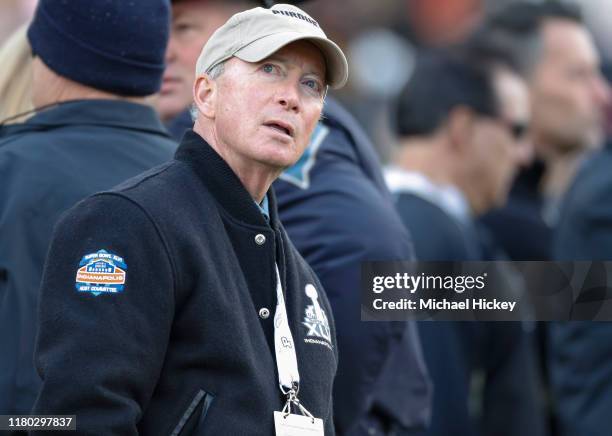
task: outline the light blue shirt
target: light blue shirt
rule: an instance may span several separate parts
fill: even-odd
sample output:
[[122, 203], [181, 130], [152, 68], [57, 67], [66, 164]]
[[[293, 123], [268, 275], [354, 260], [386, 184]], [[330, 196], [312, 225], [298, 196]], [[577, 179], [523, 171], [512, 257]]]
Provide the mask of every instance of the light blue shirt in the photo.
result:
[[269, 216], [269, 207], [267, 195], [265, 195], [261, 203], [260, 204], [256, 202], [254, 203], [259, 207], [260, 211], [269, 222], [270, 217]]

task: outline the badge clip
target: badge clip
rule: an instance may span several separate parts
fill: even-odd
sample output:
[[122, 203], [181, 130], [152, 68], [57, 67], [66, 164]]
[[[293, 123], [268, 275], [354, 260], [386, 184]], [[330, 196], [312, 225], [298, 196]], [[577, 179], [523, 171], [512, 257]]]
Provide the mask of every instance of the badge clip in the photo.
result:
[[295, 410], [300, 412], [300, 414], [309, 418], [314, 425], [315, 420], [314, 416], [303, 406], [297, 396], [299, 391], [299, 384], [294, 382], [291, 389], [286, 392], [287, 400], [281, 412], [285, 419], [292, 414], [291, 410], [292, 404]]

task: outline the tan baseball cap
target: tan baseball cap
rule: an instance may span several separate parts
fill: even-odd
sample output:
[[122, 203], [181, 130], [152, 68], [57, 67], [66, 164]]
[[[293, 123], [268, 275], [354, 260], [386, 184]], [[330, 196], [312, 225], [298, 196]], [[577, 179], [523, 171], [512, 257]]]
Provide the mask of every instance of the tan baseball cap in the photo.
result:
[[197, 62], [196, 75], [200, 75], [207, 72], [220, 63], [234, 56], [247, 62], [260, 62], [291, 42], [299, 40], [308, 40], [320, 49], [326, 61], [327, 83], [331, 88], [339, 88], [345, 85], [348, 78], [348, 63], [342, 51], [333, 41], [329, 40], [317, 22], [298, 7], [286, 4], [277, 4], [269, 9], [259, 7], [235, 14], [222, 26], [216, 30], [204, 47]]

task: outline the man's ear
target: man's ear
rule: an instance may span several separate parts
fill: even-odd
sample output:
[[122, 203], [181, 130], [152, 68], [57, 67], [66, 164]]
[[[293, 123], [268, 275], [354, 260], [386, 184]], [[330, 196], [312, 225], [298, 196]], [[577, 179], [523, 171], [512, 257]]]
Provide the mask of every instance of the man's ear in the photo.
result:
[[474, 129], [475, 116], [472, 110], [464, 106], [459, 106], [450, 112], [447, 122], [447, 131], [450, 144], [452, 148], [459, 152], [463, 152], [468, 149], [472, 141], [471, 137]]
[[207, 74], [205, 74], [196, 78], [193, 90], [194, 98], [194, 102], [199, 112], [207, 118], [214, 119], [215, 117], [215, 112], [217, 93], [217, 85], [216, 81], [211, 79]]

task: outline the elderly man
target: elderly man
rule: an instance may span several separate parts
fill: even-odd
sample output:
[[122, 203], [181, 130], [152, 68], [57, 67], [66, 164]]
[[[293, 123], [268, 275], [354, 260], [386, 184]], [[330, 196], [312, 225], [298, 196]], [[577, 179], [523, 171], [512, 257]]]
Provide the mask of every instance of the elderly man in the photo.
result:
[[[414, 257], [410, 236], [398, 216], [384, 182], [380, 163], [374, 147], [359, 125], [338, 102], [327, 95], [323, 114], [303, 155], [297, 163], [283, 172], [274, 185], [280, 218], [292, 242], [320, 279], [328, 295], [336, 321], [340, 358], [337, 375], [334, 384], [334, 421], [337, 433], [349, 435], [394, 433], [401, 430], [414, 431], [425, 426], [429, 416], [430, 388], [414, 323], [363, 323], [360, 319], [360, 300], [359, 283], [362, 260], [383, 260], [410, 259]], [[193, 101], [192, 89], [187, 84], [193, 77], [199, 51], [223, 18], [249, 3], [258, 4], [257, 0], [173, 0], [172, 29], [166, 57], [167, 66], [158, 109], [162, 117], [177, 116], [166, 124], [178, 139], [194, 124], [188, 109]], [[309, 334], [316, 339], [318, 334], [314, 331]]]
[[58, 225], [49, 255], [41, 292], [41, 325], [36, 358], [44, 383], [34, 410], [38, 413], [76, 413], [79, 431], [92, 434], [274, 434], [281, 434], [283, 424], [299, 425], [319, 433], [334, 434], [331, 394], [337, 363], [337, 346], [330, 306], [318, 279], [291, 244], [279, 222], [271, 182], [301, 156], [321, 113], [327, 86], [341, 87], [347, 79], [347, 62], [340, 48], [328, 39], [315, 20], [295, 6], [278, 5], [270, 9], [256, 8], [235, 15], [209, 39], [197, 63], [194, 98], [198, 113], [194, 129], [186, 134], [173, 161], [131, 180], [113, 190], [90, 197], [68, 213]]

